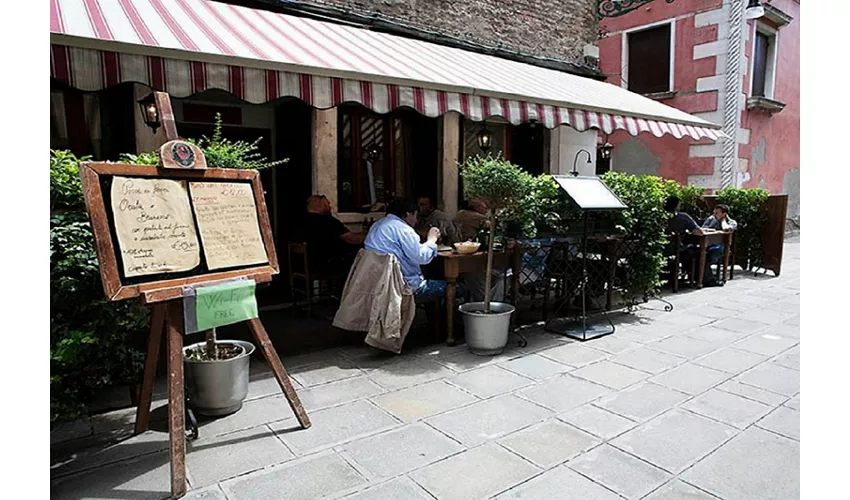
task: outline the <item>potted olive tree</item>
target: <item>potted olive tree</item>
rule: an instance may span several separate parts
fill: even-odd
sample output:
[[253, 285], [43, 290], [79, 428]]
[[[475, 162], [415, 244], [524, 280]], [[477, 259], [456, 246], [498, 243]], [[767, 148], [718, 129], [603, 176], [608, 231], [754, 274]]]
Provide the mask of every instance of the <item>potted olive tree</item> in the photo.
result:
[[501, 157], [488, 155], [470, 158], [460, 167], [465, 193], [468, 198], [479, 198], [485, 200], [488, 206], [487, 220], [489, 228], [484, 302], [472, 302], [461, 305], [459, 310], [463, 318], [467, 344], [473, 353], [481, 355], [495, 355], [501, 353], [507, 343], [510, 327], [510, 320], [515, 308], [510, 304], [491, 301], [492, 289], [493, 256], [497, 216], [503, 211], [514, 208], [527, 194], [532, 182], [532, 176]]

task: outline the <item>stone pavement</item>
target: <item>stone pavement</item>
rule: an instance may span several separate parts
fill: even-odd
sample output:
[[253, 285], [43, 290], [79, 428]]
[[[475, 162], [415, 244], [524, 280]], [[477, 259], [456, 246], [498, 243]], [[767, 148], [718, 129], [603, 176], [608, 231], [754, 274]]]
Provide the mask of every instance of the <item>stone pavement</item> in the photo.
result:
[[[675, 306], [674, 312], [664, 313], [660, 302], [650, 303], [633, 315], [618, 315], [616, 334], [581, 344], [533, 329], [526, 349], [512, 347], [499, 357], [483, 358], [469, 354], [464, 346], [419, 348], [396, 358], [361, 346], [338, 348], [285, 359], [314, 425], [301, 431], [264, 364], [254, 362], [249, 400], [237, 414], [202, 424], [199, 439], [188, 444], [187, 466], [190, 490], [186, 498], [213, 500], [342, 498], [351, 499], [612, 499], [799, 499], [800, 405], [800, 277], [799, 238], [787, 241], [782, 276], [739, 274], [724, 287], [665, 295]], [[168, 497], [169, 479], [167, 434], [161, 417], [150, 431], [106, 448], [91, 449], [51, 466], [51, 497], [62, 499], [140, 499]], [[132, 410], [104, 418], [109, 429], [132, 422]], [[154, 417], [165, 415], [160, 401]]]

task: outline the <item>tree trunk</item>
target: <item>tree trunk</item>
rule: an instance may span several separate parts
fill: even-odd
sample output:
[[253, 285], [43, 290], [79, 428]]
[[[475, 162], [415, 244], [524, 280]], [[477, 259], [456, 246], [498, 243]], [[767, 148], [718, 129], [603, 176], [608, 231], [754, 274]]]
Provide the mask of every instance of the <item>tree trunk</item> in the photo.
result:
[[485, 281], [485, 292], [484, 296], [485, 312], [489, 313], [491, 308], [490, 303], [491, 303], [492, 287], [491, 283], [492, 279], [493, 252], [495, 229], [495, 218], [494, 211], [491, 209], [489, 216], [489, 223], [490, 227], [489, 232], [489, 237], [487, 261]]
[[212, 328], [206, 332], [206, 349], [208, 358], [212, 360], [217, 358], [216, 347], [216, 329]]

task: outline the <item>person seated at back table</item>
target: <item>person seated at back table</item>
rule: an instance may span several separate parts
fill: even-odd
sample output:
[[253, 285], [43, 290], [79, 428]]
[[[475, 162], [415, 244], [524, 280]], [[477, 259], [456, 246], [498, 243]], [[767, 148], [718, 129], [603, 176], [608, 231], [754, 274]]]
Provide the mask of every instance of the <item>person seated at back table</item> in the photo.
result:
[[416, 232], [422, 236], [426, 235], [431, 227], [435, 227], [439, 229], [441, 234], [441, 242], [449, 246], [456, 242], [462, 241], [454, 224], [447, 214], [436, 208], [436, 204], [431, 196], [423, 195], [418, 198], [418, 206], [417, 221], [415, 225]]
[[[729, 209], [726, 205], [720, 204], [715, 207], [713, 214], [704, 222], [702, 227], [725, 232], [732, 232], [736, 230], [738, 225], [736, 221], [729, 217], [728, 213]], [[720, 264], [724, 251], [724, 245], [720, 243], [708, 245], [706, 250], [707, 258], [709, 264]]]
[[446, 293], [446, 282], [441, 280], [424, 280], [420, 266], [429, 264], [438, 254], [437, 242], [440, 237], [440, 230], [434, 226], [428, 229], [425, 242], [420, 244], [420, 237], [414, 229], [417, 222], [417, 203], [402, 199], [393, 199], [388, 206], [387, 215], [372, 226], [365, 239], [365, 249], [381, 254], [392, 254], [398, 259], [404, 280], [412, 292], [415, 300], [423, 300], [436, 297], [444, 297]]
[[[683, 236], [689, 233], [699, 235], [707, 234], [714, 231], [708, 228], [701, 228], [689, 214], [679, 211], [680, 205], [680, 199], [675, 196], [671, 196], [666, 199], [664, 206], [664, 210], [674, 215], [667, 221], [666, 230], [666, 234], [670, 235], [672, 234]], [[692, 261], [697, 257], [698, 248], [692, 244], [683, 244], [680, 248], [680, 259], [684, 268], [690, 272]], [[706, 259], [703, 282], [703, 286], [722, 286], [722, 283], [717, 281], [711, 272], [709, 261]], [[674, 250], [668, 246], [665, 250], [665, 255], [669, 256], [673, 254]]]
[[299, 229], [295, 232], [296, 240], [307, 243], [310, 269], [315, 273], [345, 276], [352, 263], [358, 247], [364, 243], [365, 235], [352, 232], [339, 220], [332, 215], [332, 206], [325, 195], [311, 195], [307, 201], [307, 212]]
[[460, 210], [454, 218], [453, 222], [457, 230], [460, 241], [469, 241], [473, 240], [477, 237], [479, 228], [487, 219], [486, 215], [488, 208], [486, 202], [480, 199], [475, 198], [468, 201], [467, 207]]

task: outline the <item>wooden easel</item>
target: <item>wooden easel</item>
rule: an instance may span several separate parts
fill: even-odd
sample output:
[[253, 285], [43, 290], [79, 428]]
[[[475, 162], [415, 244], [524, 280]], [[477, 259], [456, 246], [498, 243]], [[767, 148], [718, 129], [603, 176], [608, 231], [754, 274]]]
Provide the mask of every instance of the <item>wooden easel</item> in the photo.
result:
[[[229, 169], [207, 169], [203, 153], [195, 146], [179, 140], [168, 93], [155, 92], [154, 96], [161, 123], [169, 140], [160, 150], [162, 163], [161, 167], [104, 163], [83, 163], [80, 170], [86, 203], [95, 239], [101, 277], [107, 299], [112, 301], [138, 297], [153, 309], [143, 379], [136, 416], [135, 434], [147, 430], [160, 346], [164, 336], [167, 343], [168, 398], [168, 418], [171, 471], [171, 495], [174, 500], [186, 494], [185, 454], [186, 450], [183, 357], [183, 287], [243, 277], [259, 283], [269, 282], [279, 270], [267, 211], [258, 172]], [[256, 204], [259, 227], [268, 262], [250, 267], [226, 271], [209, 270], [189, 277], [126, 281], [119, 270], [117, 253], [100, 176], [117, 176], [148, 178], [174, 178], [190, 181], [243, 182], [253, 193]], [[256, 318], [248, 321], [248, 325], [271, 368], [301, 427], [307, 429], [311, 423], [260, 320]]]
[[[142, 433], [147, 429], [161, 341], [164, 333], [167, 341], [168, 401], [168, 418], [171, 464], [171, 486], [172, 498], [181, 498], [186, 492], [185, 456], [186, 452], [185, 423], [185, 399], [183, 365], [183, 307], [180, 299], [171, 299], [156, 303], [156, 293], [143, 294], [143, 301], [152, 305], [152, 315], [144, 375], [136, 416], [135, 429], [136, 434]], [[309, 428], [311, 424], [285, 369], [276, 352], [260, 320], [256, 318], [248, 321], [248, 325], [256, 341], [259, 345], [302, 429]], [[270, 281], [272, 276], [268, 275], [263, 281]]]

